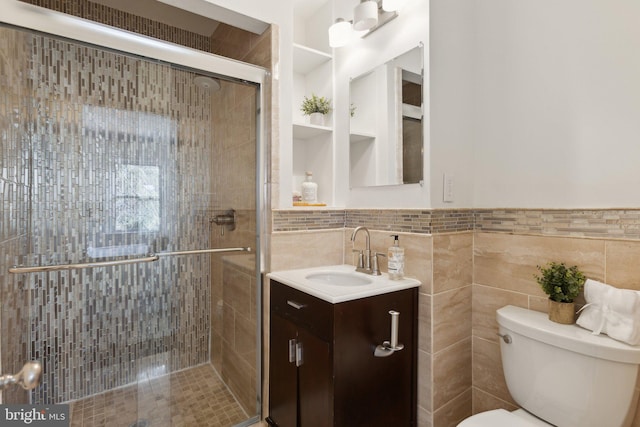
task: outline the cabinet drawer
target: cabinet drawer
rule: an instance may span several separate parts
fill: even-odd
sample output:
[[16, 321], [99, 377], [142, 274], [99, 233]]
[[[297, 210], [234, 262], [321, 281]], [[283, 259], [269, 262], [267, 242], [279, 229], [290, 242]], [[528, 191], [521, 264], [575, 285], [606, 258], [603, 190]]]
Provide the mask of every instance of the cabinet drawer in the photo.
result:
[[276, 313], [298, 325], [303, 327], [326, 341], [332, 341], [333, 317], [333, 305], [330, 303], [275, 281], [271, 280], [271, 308], [272, 312]]

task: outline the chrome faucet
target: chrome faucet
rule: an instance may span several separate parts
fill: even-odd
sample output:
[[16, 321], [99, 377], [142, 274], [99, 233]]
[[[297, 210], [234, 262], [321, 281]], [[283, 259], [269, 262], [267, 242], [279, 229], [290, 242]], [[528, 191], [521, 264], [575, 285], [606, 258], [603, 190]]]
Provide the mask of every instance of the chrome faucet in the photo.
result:
[[358, 262], [356, 267], [356, 271], [368, 274], [377, 275], [381, 275], [379, 270], [377, 256], [384, 256], [386, 255], [376, 252], [372, 253], [370, 246], [370, 234], [368, 229], [363, 226], [359, 226], [354, 229], [350, 239], [353, 243], [355, 241], [357, 233], [362, 230], [366, 233], [365, 242], [365, 249], [363, 250], [353, 249], [353, 251], [358, 253]]

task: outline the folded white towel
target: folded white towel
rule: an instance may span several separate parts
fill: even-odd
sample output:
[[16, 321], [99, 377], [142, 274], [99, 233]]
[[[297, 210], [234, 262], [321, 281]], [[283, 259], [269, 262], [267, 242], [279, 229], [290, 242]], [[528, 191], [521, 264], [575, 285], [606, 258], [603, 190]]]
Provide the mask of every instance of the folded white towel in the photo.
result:
[[577, 324], [586, 329], [592, 330], [594, 334], [604, 333], [615, 339], [634, 345], [640, 345], [640, 292], [626, 289], [619, 289], [591, 279], [587, 279], [584, 288], [584, 293], [587, 304], [581, 309]]

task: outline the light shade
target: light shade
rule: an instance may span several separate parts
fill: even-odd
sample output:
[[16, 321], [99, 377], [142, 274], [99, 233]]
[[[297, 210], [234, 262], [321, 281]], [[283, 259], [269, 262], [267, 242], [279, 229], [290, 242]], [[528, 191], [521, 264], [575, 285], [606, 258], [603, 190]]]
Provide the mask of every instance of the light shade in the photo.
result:
[[397, 11], [401, 6], [403, 2], [402, 0], [382, 0], [382, 9], [385, 11], [390, 12]]
[[360, 3], [354, 10], [354, 21], [353, 28], [357, 31], [361, 31], [368, 30], [372, 28], [377, 24], [378, 20], [378, 6], [376, 1], [370, 0], [366, 0]]
[[350, 22], [345, 21], [341, 18], [338, 18], [334, 24], [330, 27], [328, 31], [329, 35], [329, 44], [332, 48], [344, 46], [350, 42], [353, 36], [353, 33]]

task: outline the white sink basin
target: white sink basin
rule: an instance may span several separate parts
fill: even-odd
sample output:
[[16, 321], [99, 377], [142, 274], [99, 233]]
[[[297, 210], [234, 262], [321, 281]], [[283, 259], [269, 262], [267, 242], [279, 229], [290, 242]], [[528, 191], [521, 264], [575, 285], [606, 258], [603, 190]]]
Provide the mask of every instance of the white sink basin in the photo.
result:
[[348, 273], [335, 271], [326, 271], [324, 272], [319, 272], [310, 274], [306, 276], [306, 279], [324, 284], [338, 286], [364, 286], [373, 282], [367, 277], [358, 276], [352, 273]]
[[269, 278], [334, 304], [420, 286], [420, 282], [414, 279], [406, 278], [399, 280], [390, 280], [385, 272], [380, 276], [370, 275], [355, 271], [355, 267], [351, 265], [326, 265], [326, 266], [280, 271], [275, 271], [268, 274]]

